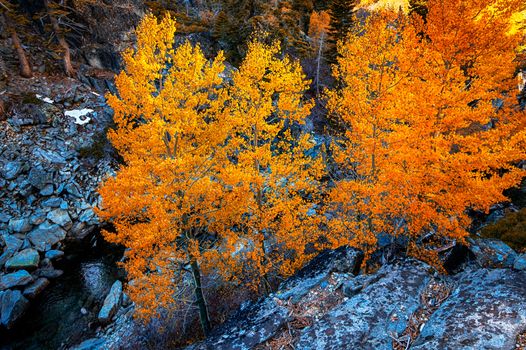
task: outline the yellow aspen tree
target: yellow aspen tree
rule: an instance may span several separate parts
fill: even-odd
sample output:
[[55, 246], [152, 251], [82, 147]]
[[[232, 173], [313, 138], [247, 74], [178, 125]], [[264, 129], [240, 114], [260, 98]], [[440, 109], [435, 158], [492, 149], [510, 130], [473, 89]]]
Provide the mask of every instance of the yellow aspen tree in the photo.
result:
[[376, 248], [378, 234], [407, 237], [409, 253], [438, 265], [437, 249], [448, 242], [464, 242], [470, 222], [466, 209], [488, 210], [492, 204], [507, 200], [502, 191], [516, 185], [526, 173], [513, 165], [525, 157], [525, 114], [517, 108], [516, 91], [514, 84], [515, 51], [520, 37], [508, 34], [510, 16], [521, 6], [520, 1], [495, 2], [490, 0], [454, 1], [430, 0], [427, 4], [428, 11], [425, 22], [418, 16], [406, 17], [403, 13], [381, 12], [373, 14], [364, 25], [356, 30], [340, 48], [341, 57], [333, 74], [343, 87], [329, 93], [329, 110], [338, 116], [346, 128], [343, 137], [335, 143], [335, 159], [341, 165], [342, 175], [331, 194], [332, 207], [340, 213], [330, 224], [334, 243], [361, 246], [369, 254]]
[[128, 292], [138, 306], [140, 315], [147, 317], [154, 315], [159, 307], [172, 305], [175, 291], [172, 286], [183, 285], [190, 269], [193, 275], [196, 300], [200, 310], [200, 317], [205, 335], [211, 328], [201, 288], [201, 251], [214, 241], [208, 226], [214, 221], [226, 193], [219, 182], [214, 180], [221, 158], [218, 151], [226, 136], [225, 129], [218, 112], [221, 108], [220, 74], [224, 69], [222, 54], [210, 63], [199, 48], [186, 43], [174, 50], [175, 21], [167, 16], [160, 22], [150, 15], [144, 18], [137, 30], [137, 48], [123, 53], [125, 68], [116, 78], [118, 95], [108, 95], [108, 102], [115, 112], [116, 129], [109, 132], [108, 137], [125, 161], [116, 176], [107, 180], [99, 190], [104, 203], [99, 215], [104, 219], [112, 219], [116, 232], [104, 232], [107, 241], [123, 245], [128, 248], [126, 267], [129, 281]]
[[108, 102], [114, 111], [116, 128], [107, 135], [124, 160], [115, 177], [107, 179], [99, 189], [103, 202], [99, 212], [102, 219], [113, 222], [116, 230], [104, 232], [106, 240], [127, 247], [125, 267], [128, 274], [128, 292], [137, 306], [138, 315], [148, 319], [161, 309], [177, 307], [176, 297], [188, 284], [189, 277], [193, 278], [194, 300], [198, 306], [202, 328], [206, 335], [210, 329], [210, 320], [200, 278], [205, 275], [221, 276], [226, 281], [256, 285], [270, 273], [274, 276], [287, 275], [303, 264], [310, 255], [305, 252], [306, 246], [317, 244], [316, 226], [318, 222], [315, 206], [321, 167], [309, 152], [313, 146], [310, 137], [301, 132], [301, 125], [311, 109], [311, 103], [303, 101], [303, 92], [308, 85], [298, 63], [280, 57], [279, 45], [269, 46], [256, 42], [250, 45], [247, 55], [230, 86], [221, 77], [225, 69], [222, 53], [210, 62], [199, 48], [186, 43], [174, 49], [175, 22], [169, 16], [160, 21], [148, 14], [137, 28], [137, 47], [123, 54], [125, 69], [116, 78], [117, 94], [108, 96]]
[[299, 64], [282, 55], [279, 44], [267, 45], [257, 41], [249, 44], [247, 55], [238, 71], [233, 75], [233, 83], [229, 91], [229, 106], [231, 133], [227, 148], [234, 165], [230, 172], [224, 172], [221, 177], [225, 183], [238, 184], [239, 195], [236, 210], [232, 207], [232, 229], [231, 251], [239, 250], [238, 242], [245, 242], [243, 251], [234, 255], [239, 262], [230, 264], [234, 269], [222, 268], [237, 278], [248, 278], [268, 293], [269, 289], [267, 277], [271, 272], [274, 276], [288, 276], [304, 263], [312, 254], [305, 251], [308, 245], [316, 246], [319, 237], [318, 216], [314, 207], [321, 190], [319, 181], [322, 171], [320, 160], [310, 154], [314, 146], [311, 135], [301, 131], [313, 103], [304, 100], [303, 94], [309, 84]]

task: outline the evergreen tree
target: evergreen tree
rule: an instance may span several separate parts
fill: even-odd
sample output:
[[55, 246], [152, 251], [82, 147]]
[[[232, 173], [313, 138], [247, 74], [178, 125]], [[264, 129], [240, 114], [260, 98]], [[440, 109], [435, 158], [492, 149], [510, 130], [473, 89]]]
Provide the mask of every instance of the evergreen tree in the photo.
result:
[[426, 19], [428, 11], [427, 4], [427, 0], [410, 0], [409, 3], [409, 14], [411, 14], [415, 13], [419, 15], [423, 18], [424, 22]]
[[335, 62], [337, 55], [337, 43], [345, 38], [353, 25], [354, 19], [354, 10], [360, 1], [357, 0], [332, 0], [329, 6], [330, 22], [329, 32], [330, 34], [329, 45], [330, 49], [329, 53], [329, 57], [331, 61]]

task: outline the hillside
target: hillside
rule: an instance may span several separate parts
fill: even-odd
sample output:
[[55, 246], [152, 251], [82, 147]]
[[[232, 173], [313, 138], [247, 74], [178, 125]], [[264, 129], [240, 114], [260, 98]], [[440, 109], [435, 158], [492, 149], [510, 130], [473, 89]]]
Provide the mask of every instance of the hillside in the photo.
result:
[[0, 0], [0, 349], [451, 349], [526, 349], [526, 60], [524, 23], [525, 5], [521, 0], [415, 1], [300, 0], [52, 1]]

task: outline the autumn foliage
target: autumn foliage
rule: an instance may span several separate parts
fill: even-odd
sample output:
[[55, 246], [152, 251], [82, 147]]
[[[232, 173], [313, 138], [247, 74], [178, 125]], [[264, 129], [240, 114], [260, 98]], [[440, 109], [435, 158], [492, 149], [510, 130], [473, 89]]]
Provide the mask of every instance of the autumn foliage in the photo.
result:
[[451, 241], [463, 242], [470, 224], [466, 208], [488, 211], [492, 204], [505, 200], [503, 190], [517, 184], [526, 173], [513, 165], [525, 157], [525, 113], [517, 110], [516, 89], [513, 79], [515, 66], [514, 57], [520, 37], [507, 34], [511, 15], [521, 7], [521, 1], [509, 1], [490, 7], [495, 2], [487, 0], [453, 1], [430, 0], [427, 4], [428, 11], [425, 23], [417, 14], [411, 17], [391, 12], [374, 14], [339, 47], [341, 56], [334, 74], [344, 87], [329, 93], [329, 110], [338, 116], [345, 129], [343, 137], [336, 142], [334, 149], [336, 162], [341, 166], [342, 174], [331, 194], [332, 206], [339, 216], [331, 222], [332, 240], [362, 247], [367, 253], [375, 250], [380, 232], [390, 238], [403, 237], [407, 240], [409, 254], [437, 263], [436, 249]]
[[[241, 283], [264, 290], [269, 288], [268, 275], [288, 275], [304, 262], [308, 255], [304, 251], [307, 244], [317, 239], [317, 218], [312, 212], [316, 197], [320, 165], [307, 152], [312, 146], [309, 135], [302, 133], [301, 125], [310, 111], [311, 104], [304, 101], [303, 92], [308, 85], [298, 63], [280, 57], [280, 46], [253, 42], [239, 70], [234, 73], [230, 85], [221, 80], [225, 69], [222, 53], [212, 61], [207, 60], [200, 49], [188, 43], [173, 48], [175, 23], [169, 16], [159, 22], [152, 16], [146, 16], [137, 31], [137, 48], [123, 53], [126, 69], [115, 79], [119, 94], [108, 96], [108, 102], [115, 112], [116, 130], [109, 132], [109, 138], [124, 159], [124, 164], [115, 178], [108, 179], [100, 190], [105, 205], [100, 214], [104, 219], [112, 219], [117, 232], [104, 234], [108, 240], [128, 247], [126, 269], [130, 280], [129, 291], [145, 317], [154, 314], [159, 307], [170, 307], [188, 280], [190, 270], [195, 282], [197, 302], [205, 307], [200, 285], [201, 274], [216, 273], [231, 283]], [[203, 318], [207, 319], [206, 310], [201, 309]]]
[[[327, 110], [342, 128], [327, 151], [314, 152], [313, 136], [303, 130], [313, 104], [304, 97], [309, 84], [299, 63], [283, 54], [280, 45], [252, 41], [238, 69], [227, 72], [222, 52], [209, 61], [199, 47], [187, 43], [174, 47], [175, 21], [168, 16], [160, 21], [148, 14], [137, 30], [137, 47], [124, 53], [125, 68], [116, 79], [118, 94], [108, 96], [108, 104], [114, 109], [116, 128], [109, 132], [109, 139], [122, 156], [125, 164], [99, 188], [103, 199], [100, 216], [115, 223], [115, 232], [104, 232], [108, 240], [128, 247], [125, 266], [130, 280], [128, 290], [143, 317], [153, 316], [160, 308], [174, 308], [186, 287], [193, 290], [205, 333], [210, 327], [201, 280], [206, 275], [220, 276], [225, 283], [247, 286], [260, 292], [270, 292], [273, 279], [290, 275], [323, 247], [355, 246], [363, 249], [368, 258], [378, 247], [379, 237], [406, 242], [407, 253], [437, 265], [440, 248], [453, 242], [464, 242], [470, 222], [467, 209], [488, 211], [492, 204], [506, 200], [502, 191], [516, 185], [526, 173], [515, 165], [526, 156], [526, 114], [517, 108], [514, 61], [521, 36], [509, 32], [510, 17], [521, 8], [521, 1], [459, 0], [430, 0], [425, 3], [425, 22], [416, 10], [411, 14], [381, 10], [357, 21], [350, 19], [344, 24], [354, 23], [347, 37], [338, 44], [339, 57], [333, 71], [337, 87], [327, 92]], [[321, 43], [330, 23], [326, 12], [311, 16], [311, 36]]]

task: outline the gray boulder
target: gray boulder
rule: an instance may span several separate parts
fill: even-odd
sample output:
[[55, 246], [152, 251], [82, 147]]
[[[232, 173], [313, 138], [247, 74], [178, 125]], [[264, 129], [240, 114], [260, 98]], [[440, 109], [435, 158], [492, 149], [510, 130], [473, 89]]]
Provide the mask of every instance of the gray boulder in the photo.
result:
[[72, 221], [67, 211], [60, 209], [56, 209], [48, 213], [47, 218], [49, 220], [54, 223], [59, 225], [66, 229], [70, 229], [72, 225]]
[[7, 180], [10, 180], [15, 179], [22, 170], [22, 163], [18, 162], [8, 162], [8, 163], [4, 165], [4, 168], [2, 173], [3, 177]]
[[282, 327], [286, 326], [287, 322], [291, 321], [290, 312], [285, 306], [281, 306], [277, 299], [270, 298], [265, 299], [251, 304], [240, 311], [232, 317], [230, 321], [214, 332], [206, 341], [190, 346], [185, 350], [213, 350], [217, 349], [228, 350], [245, 350], [254, 349], [259, 345], [276, 336]]
[[26, 249], [19, 252], [7, 261], [5, 265], [7, 269], [17, 270], [22, 269], [33, 269], [37, 268], [40, 260], [39, 254], [36, 250], [32, 249]]
[[33, 281], [33, 277], [25, 270], [21, 270], [16, 272], [0, 276], [0, 291], [14, 287], [27, 285]]
[[283, 300], [291, 299], [293, 303], [297, 302], [311, 290], [324, 281], [326, 281], [333, 272], [346, 273], [357, 273], [363, 258], [363, 253], [353, 248], [345, 246], [334, 250], [328, 250], [324, 251], [317, 256], [293, 276], [280, 285], [276, 296]]
[[9, 222], [8, 227], [11, 232], [21, 233], [25, 233], [30, 231], [32, 228], [32, 226], [29, 218], [20, 218], [18, 219], [11, 219]]
[[526, 270], [526, 254], [522, 254], [516, 258], [514, 262], [513, 268], [517, 270]]
[[303, 331], [296, 347], [303, 350], [314, 349], [392, 349], [392, 340], [389, 336], [390, 333], [401, 334], [407, 326], [409, 319], [419, 306], [420, 295], [431, 279], [429, 266], [420, 262], [409, 260], [397, 265], [385, 265], [374, 276], [374, 280], [357, 294], [333, 309], [314, 324]]
[[50, 250], [52, 246], [65, 239], [66, 233], [60, 226], [55, 224], [43, 223], [36, 229], [30, 232], [27, 236], [36, 249], [40, 251], [45, 251]]
[[510, 247], [500, 240], [492, 239], [477, 239], [475, 240], [469, 240], [470, 245], [470, 249], [473, 253], [478, 263], [483, 267], [497, 268], [504, 267], [510, 268], [513, 266], [515, 258], [517, 257], [517, 253]]
[[464, 272], [456, 277], [458, 284], [449, 297], [440, 307], [437, 311], [432, 314], [412, 348], [416, 350], [438, 349], [449, 350], [470, 350], [475, 349], [510, 350], [515, 349], [516, 336], [524, 331], [526, 323], [526, 272], [501, 269], [492, 270], [482, 269], [480, 270]]
[[0, 324], [9, 329], [14, 325], [17, 320], [21, 317], [29, 305], [28, 300], [24, 297], [20, 291], [16, 290], [8, 290], [0, 293]]
[[117, 310], [120, 305], [122, 297], [122, 282], [118, 280], [115, 281], [110, 290], [104, 301], [103, 305], [98, 315], [99, 322], [104, 323], [108, 323], [111, 319]]
[[44, 278], [38, 278], [37, 280], [23, 290], [23, 295], [29, 298], [33, 299], [45, 289], [49, 284], [50, 283], [48, 279]]

